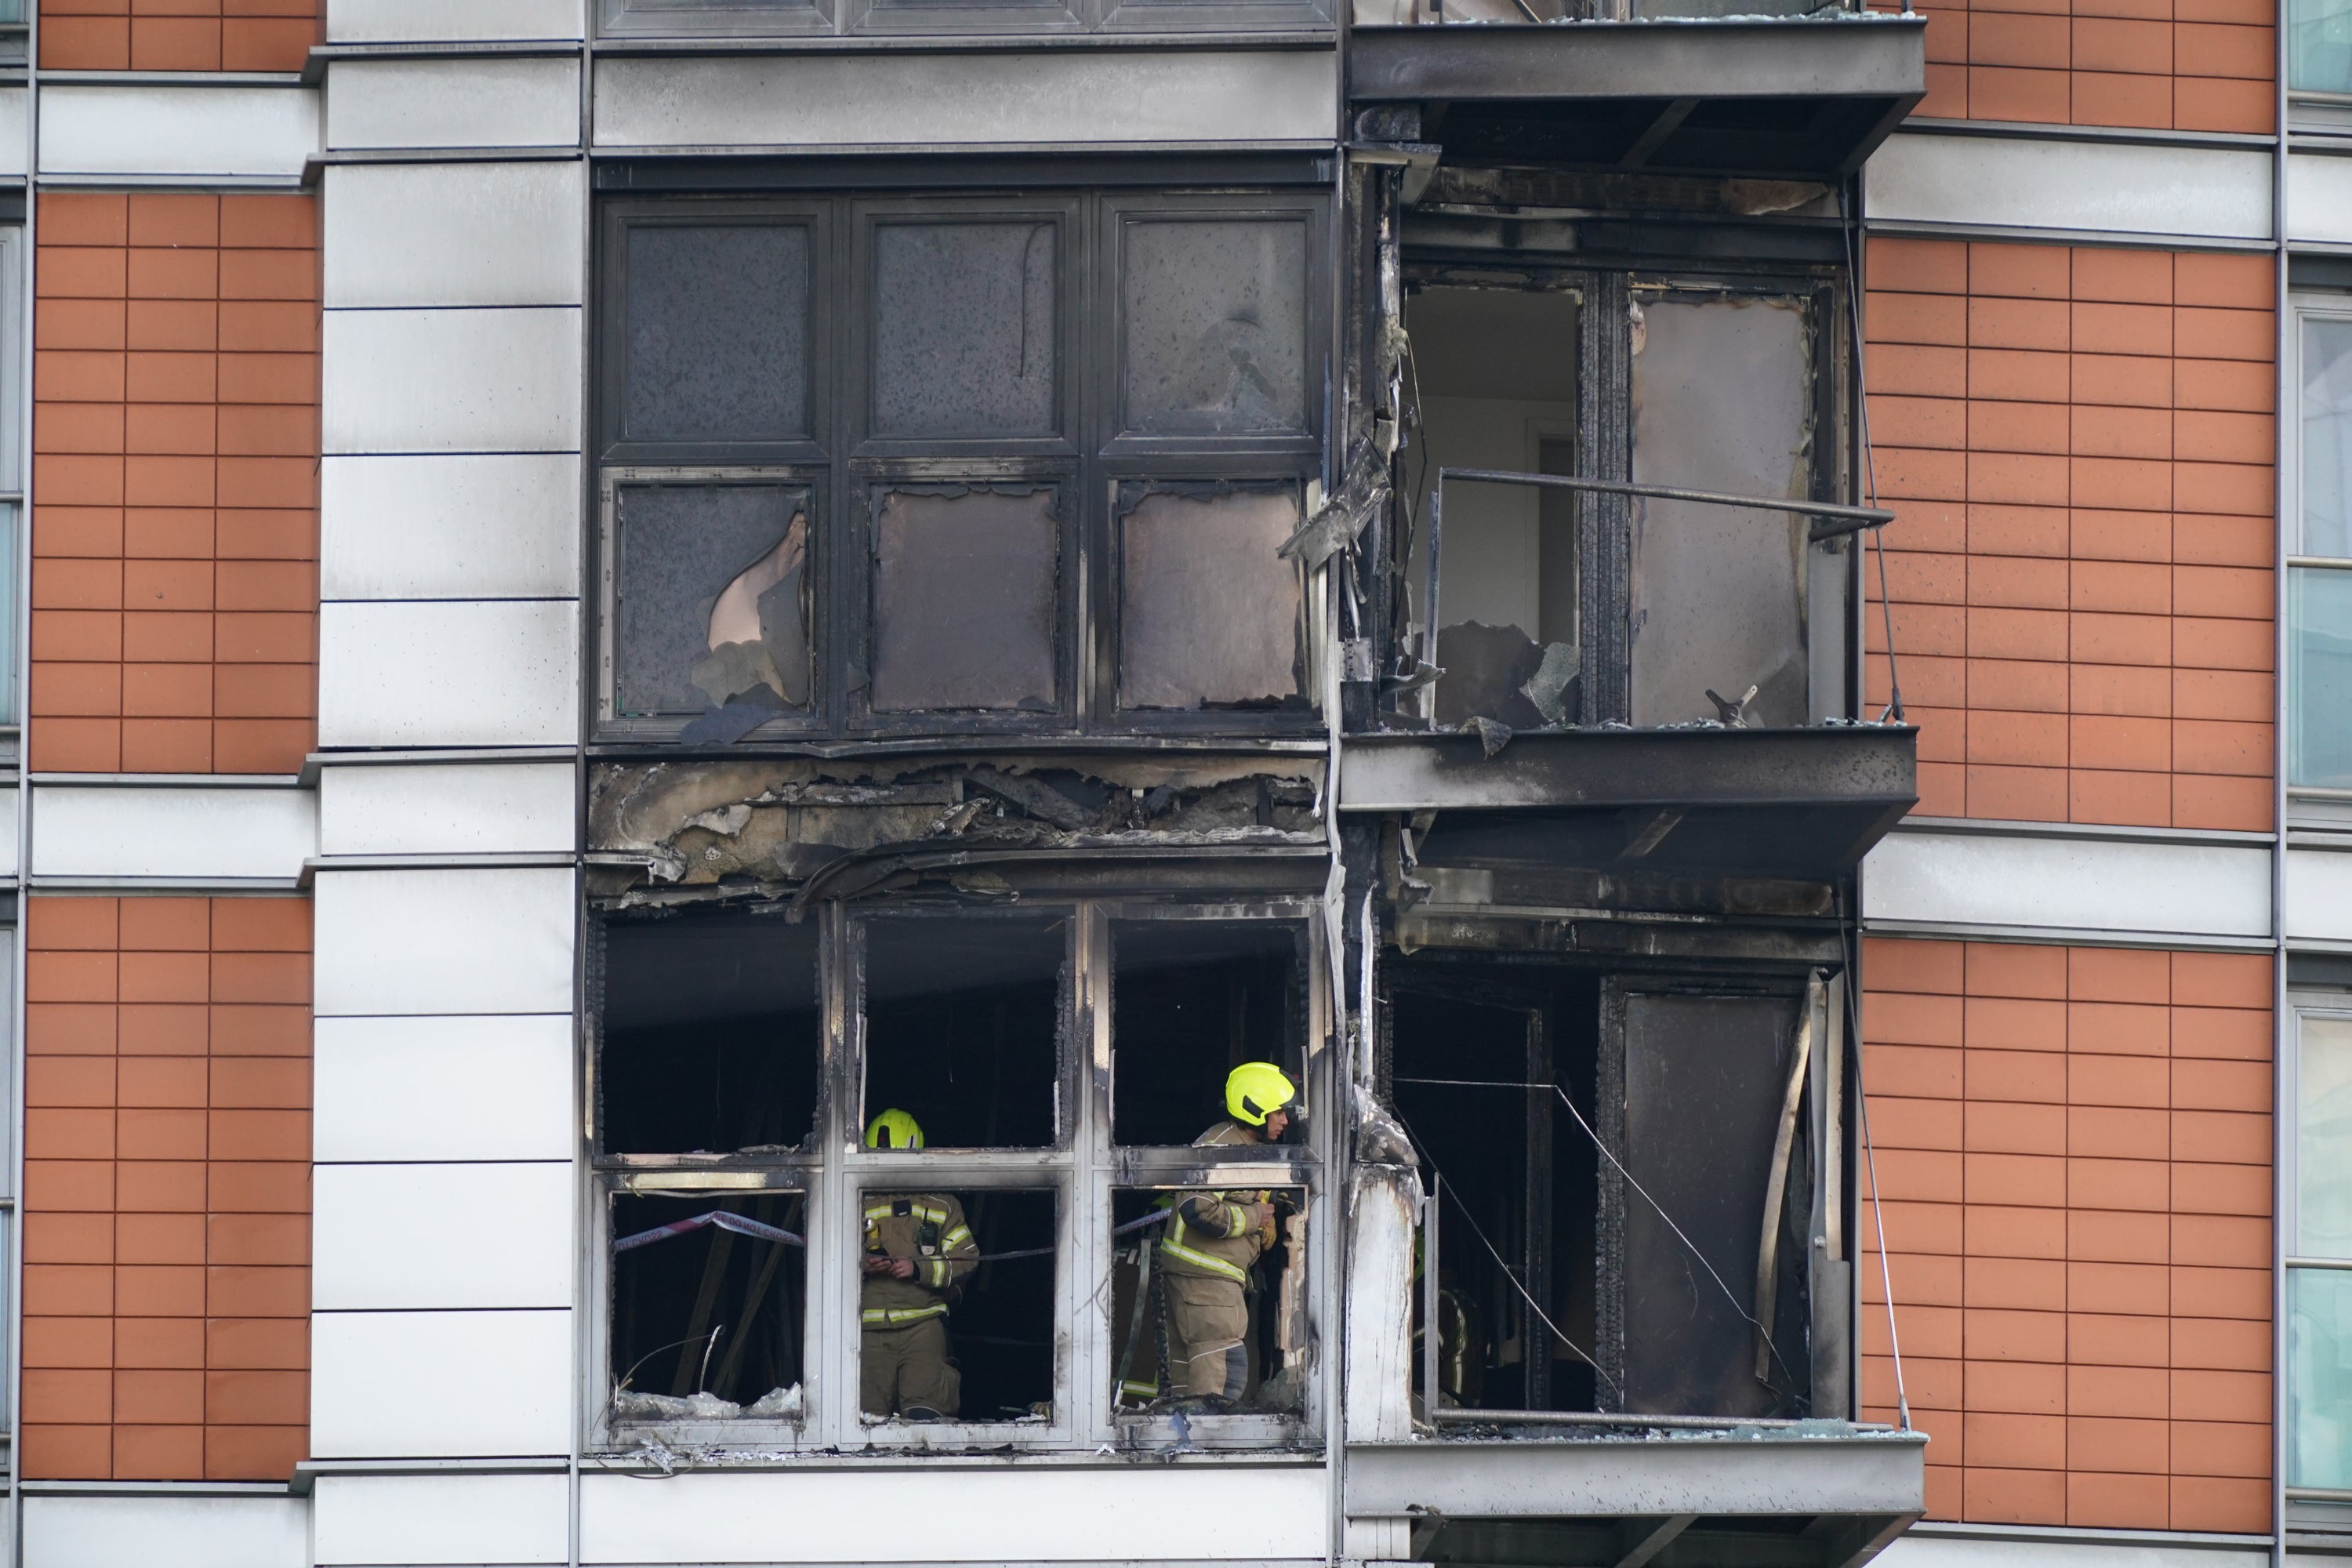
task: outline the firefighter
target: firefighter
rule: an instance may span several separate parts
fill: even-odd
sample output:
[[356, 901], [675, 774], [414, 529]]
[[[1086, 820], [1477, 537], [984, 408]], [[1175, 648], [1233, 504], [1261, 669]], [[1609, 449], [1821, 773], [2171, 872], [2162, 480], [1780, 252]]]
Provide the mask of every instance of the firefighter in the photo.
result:
[[[1275, 1243], [1276, 1207], [1270, 1194], [1202, 1191], [1176, 1194], [1157, 1254], [1164, 1282], [1171, 1377], [1181, 1392], [1207, 1410], [1228, 1408], [1244, 1394], [1248, 1384], [1249, 1291], [1254, 1289], [1253, 1265]], [[1194, 1141], [1195, 1148], [1278, 1142], [1287, 1129], [1297, 1092], [1290, 1079], [1271, 1063], [1253, 1062], [1234, 1068], [1225, 1084], [1228, 1116]]]
[[[958, 1199], [949, 1194], [869, 1192], [865, 1195], [861, 1292], [861, 1408], [871, 1416], [900, 1415], [917, 1421], [951, 1418], [959, 1413], [961, 1374], [951, 1357], [945, 1320], [965, 1278], [976, 1265], [977, 1247]], [[891, 1108], [876, 1116], [866, 1130], [865, 1143], [868, 1149], [921, 1149], [925, 1141], [919, 1124], [906, 1111]]]

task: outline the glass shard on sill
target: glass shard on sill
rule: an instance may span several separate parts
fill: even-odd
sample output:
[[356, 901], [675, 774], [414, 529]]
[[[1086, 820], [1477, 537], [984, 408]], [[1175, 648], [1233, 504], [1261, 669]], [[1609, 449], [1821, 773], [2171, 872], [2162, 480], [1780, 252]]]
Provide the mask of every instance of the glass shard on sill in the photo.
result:
[[[1759, 693], [1747, 710], [1751, 728], [1801, 726], [1809, 718], [1805, 610], [1806, 524], [1790, 514], [1653, 499], [1636, 507], [1633, 596], [1633, 721], [1645, 727], [1718, 719], [1707, 689], [1735, 697], [1753, 684]], [[1790, 298], [1715, 297], [1646, 300], [1633, 363], [1633, 480], [1740, 495], [1802, 498], [1810, 493], [1812, 438], [1811, 334], [1803, 303]]]
[[1301, 520], [1298, 500], [1292, 491], [1238, 490], [1197, 494], [1158, 489], [1143, 493], [1121, 517], [1119, 705], [1129, 710], [1272, 709], [1305, 706], [1305, 674], [1300, 636], [1303, 595], [1298, 570], [1276, 553]]
[[1580, 651], [1567, 643], [1538, 644], [1517, 626], [1469, 622], [1445, 626], [1439, 636], [1438, 665], [1445, 671], [1435, 686], [1436, 722], [1445, 729], [1485, 719], [1516, 731], [1556, 726], [1572, 716], [1576, 702]]
[[1153, 435], [1237, 434], [1306, 430], [1306, 229], [1301, 221], [1260, 219], [1208, 222], [1139, 221], [1126, 226], [1123, 282], [1125, 425], [1132, 432]]
[[1052, 434], [1056, 425], [1056, 229], [1052, 224], [890, 224], [875, 230], [875, 290], [873, 434], [885, 437], [993, 437]]
[[747, 703], [780, 711], [807, 707], [811, 690], [806, 495], [795, 486], [710, 483], [630, 485], [619, 490], [616, 523], [613, 700], [621, 715], [701, 714], [707, 710]]
[[951, 710], [1056, 711], [1059, 533], [1055, 493], [1043, 487], [1026, 489], [957, 489], [886, 490], [875, 520], [874, 642], [870, 703], [877, 713]]
[[806, 358], [810, 239], [805, 227], [742, 224], [720, 226], [639, 225], [629, 228], [625, 258], [626, 297], [622, 434], [631, 440], [750, 440], [787, 438], [807, 433]]

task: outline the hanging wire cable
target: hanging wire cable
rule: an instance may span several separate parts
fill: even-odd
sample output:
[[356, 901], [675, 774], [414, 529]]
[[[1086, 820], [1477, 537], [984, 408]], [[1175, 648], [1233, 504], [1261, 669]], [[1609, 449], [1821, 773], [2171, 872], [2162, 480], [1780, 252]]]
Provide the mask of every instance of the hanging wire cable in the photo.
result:
[[1665, 1209], [1619, 1161], [1559, 1085], [1551, 1083], [1402, 1078], [1392, 1080], [1398, 1083], [1525, 1089], [1549, 1089], [1557, 1095], [1604, 1158], [1663, 1220], [1719, 1288], [1735, 1311], [1761, 1335], [1775, 1362], [1793, 1385], [1797, 1378], [1778, 1349], [1769, 1330], [1749, 1312], [1705, 1255]]
[[[1847, 262], [1851, 300], [1848, 311], [1857, 399], [1857, 419], [1868, 505], [1878, 507], [1874, 470], [1874, 453], [1869, 432], [1869, 415], [1862, 331], [1859, 258], [1851, 207], [1851, 185], [1840, 185], [1842, 229]], [[1876, 563], [1890, 684], [1890, 701], [1880, 719], [1903, 722], [1905, 715], [1895, 643], [1883, 528], [1872, 531], [1872, 542]]]
[[[1442, 1191], [1454, 1199], [1454, 1205], [1483, 1247], [1528, 1308], [1548, 1330], [1622, 1396], [1624, 1389], [1592, 1356], [1562, 1331], [1518, 1279], [1516, 1272], [1487, 1237], [1428, 1152], [1427, 1147], [1398, 1112], [1398, 1119], [1422, 1157], [1437, 1174]], [[1423, 1267], [1435, 1267], [1434, 1260], [1426, 1260]], [[1426, 1325], [1425, 1331], [1433, 1331], [1436, 1325]]]
[[1854, 1089], [1871, 1188], [1871, 1204], [1875, 1226], [1900, 1428], [1908, 1431], [1912, 1426], [1904, 1378], [1895, 1302], [1884, 1223], [1883, 1203], [1874, 1164], [1874, 1152], [1868, 1118], [1868, 1099], [1863, 1067], [1864, 1051], [1858, 1005], [1858, 963], [1850, 922], [1840, 934], [1846, 960], [1844, 992], [1849, 1037], [1853, 1045]]

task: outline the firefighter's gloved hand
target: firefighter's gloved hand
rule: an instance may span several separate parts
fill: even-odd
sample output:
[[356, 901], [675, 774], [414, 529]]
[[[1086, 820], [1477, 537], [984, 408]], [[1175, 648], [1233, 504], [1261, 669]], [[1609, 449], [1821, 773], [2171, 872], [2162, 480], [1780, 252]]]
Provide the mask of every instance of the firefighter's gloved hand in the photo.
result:
[[1251, 1228], [1259, 1235], [1263, 1246], [1270, 1247], [1276, 1239], [1276, 1215], [1274, 1206], [1266, 1203], [1249, 1203], [1242, 1205]]

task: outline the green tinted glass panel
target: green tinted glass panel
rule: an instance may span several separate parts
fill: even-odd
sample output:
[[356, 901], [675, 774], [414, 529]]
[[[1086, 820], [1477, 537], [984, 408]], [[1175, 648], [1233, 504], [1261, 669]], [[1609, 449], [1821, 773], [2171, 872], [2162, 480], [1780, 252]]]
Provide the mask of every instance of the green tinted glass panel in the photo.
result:
[[2352, 1258], [2352, 1019], [2310, 1016], [2300, 1020], [2297, 1081], [2296, 1234], [2293, 1250], [2302, 1257]]
[[2289, 779], [2295, 785], [2352, 789], [2352, 571], [2300, 567], [2290, 574]]
[[2293, 0], [2288, 9], [2290, 87], [2304, 91], [2352, 92], [2352, 0]]
[[2307, 319], [2303, 322], [2301, 349], [2302, 541], [2298, 554], [2352, 558], [2352, 320]]
[[2352, 1271], [2331, 1269], [2289, 1270], [2287, 1352], [2288, 1387], [2287, 1485], [2336, 1489], [2352, 1489]]

